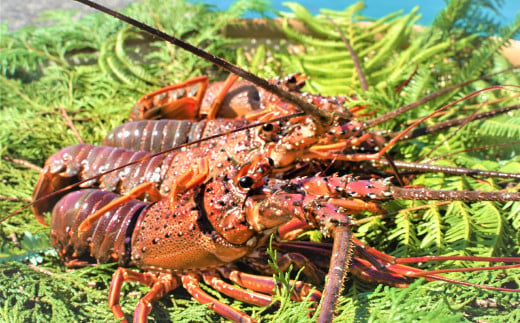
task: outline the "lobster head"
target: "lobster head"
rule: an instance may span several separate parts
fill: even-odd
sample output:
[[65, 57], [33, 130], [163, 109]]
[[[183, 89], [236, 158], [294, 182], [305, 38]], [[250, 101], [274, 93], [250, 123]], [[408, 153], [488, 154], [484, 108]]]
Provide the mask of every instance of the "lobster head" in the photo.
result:
[[256, 183], [243, 178], [252, 178], [246, 175], [237, 179], [226, 177], [212, 178], [205, 183], [188, 189], [176, 200], [176, 204], [172, 206], [171, 199], [163, 199], [149, 206], [136, 222], [136, 229], [132, 237], [132, 262], [142, 268], [161, 270], [187, 270], [209, 268], [232, 262], [244, 256], [266, 241], [266, 237], [279, 226], [291, 218], [291, 214], [262, 214], [258, 212], [257, 201], [263, 199], [262, 195], [256, 193], [257, 189], [249, 190]]

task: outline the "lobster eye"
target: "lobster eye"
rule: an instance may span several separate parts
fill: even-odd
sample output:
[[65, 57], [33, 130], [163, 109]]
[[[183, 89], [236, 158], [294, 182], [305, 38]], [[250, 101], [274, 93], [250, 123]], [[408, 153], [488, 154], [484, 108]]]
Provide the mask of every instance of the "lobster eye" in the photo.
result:
[[244, 176], [239, 179], [239, 183], [238, 183], [241, 188], [250, 188], [254, 183], [254, 181], [252, 177], [248, 176]]
[[274, 167], [274, 160], [272, 158], [268, 157], [267, 158], [268, 162], [271, 167]]
[[272, 124], [264, 124], [262, 127], [263, 130], [267, 132], [273, 131], [274, 127]]

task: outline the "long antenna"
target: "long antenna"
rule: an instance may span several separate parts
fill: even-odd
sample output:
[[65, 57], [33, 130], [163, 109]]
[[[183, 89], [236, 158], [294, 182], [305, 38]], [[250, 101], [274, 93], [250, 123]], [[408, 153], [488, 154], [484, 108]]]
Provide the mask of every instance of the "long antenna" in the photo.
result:
[[180, 39], [162, 32], [157, 29], [118, 12], [91, 1], [87, 0], [74, 0], [82, 3], [114, 17], [149, 33], [154, 36], [169, 42], [194, 54], [226, 70], [243, 78], [293, 104], [301, 108], [307, 114], [318, 119], [321, 123], [327, 123], [331, 121], [331, 115], [324, 111], [273, 84], [264, 79], [257, 76], [233, 64], [202, 49], [192, 45]]

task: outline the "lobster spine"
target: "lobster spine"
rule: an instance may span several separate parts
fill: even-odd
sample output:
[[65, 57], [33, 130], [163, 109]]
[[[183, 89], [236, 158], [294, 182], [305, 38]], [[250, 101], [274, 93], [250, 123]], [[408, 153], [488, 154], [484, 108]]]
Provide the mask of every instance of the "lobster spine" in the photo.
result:
[[144, 202], [133, 200], [106, 213], [86, 232], [78, 235], [78, 227], [87, 216], [119, 197], [117, 194], [100, 190], [87, 189], [70, 193], [64, 196], [55, 206], [52, 213], [51, 226], [51, 244], [58, 252], [64, 262], [93, 262], [104, 263], [116, 261], [121, 265], [127, 265], [130, 260], [130, 242], [135, 224], [139, 216], [148, 205]]

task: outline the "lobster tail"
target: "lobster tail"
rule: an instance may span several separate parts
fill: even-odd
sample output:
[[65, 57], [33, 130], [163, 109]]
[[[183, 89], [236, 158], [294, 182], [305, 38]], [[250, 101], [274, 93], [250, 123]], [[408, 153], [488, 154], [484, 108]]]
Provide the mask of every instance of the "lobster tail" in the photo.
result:
[[79, 163], [75, 162], [78, 158], [86, 156], [83, 147], [89, 145], [77, 145], [65, 148], [56, 153], [47, 160], [44, 168], [39, 178], [32, 196], [33, 201], [32, 210], [39, 222], [47, 226], [43, 213], [51, 211], [53, 207], [67, 192], [57, 192], [64, 188], [79, 181], [78, 172], [80, 167]]
[[147, 204], [136, 200], [132, 200], [107, 212], [87, 231], [80, 234], [78, 230], [79, 225], [91, 214], [119, 197], [117, 194], [99, 190], [87, 189], [66, 194], [53, 208], [51, 223], [51, 244], [58, 252], [61, 258], [69, 265], [85, 264], [98, 262], [103, 263], [117, 260], [122, 266], [130, 260], [130, 238], [138, 216]]
[[131, 162], [142, 159], [150, 154], [146, 152], [139, 152], [126, 149], [107, 147], [101, 147], [85, 144], [79, 144], [58, 151], [46, 161], [44, 170], [40, 176], [32, 197], [34, 202], [32, 209], [39, 222], [45, 224], [43, 213], [50, 211], [55, 203], [66, 194], [70, 185], [76, 184], [76, 189], [83, 187], [100, 187], [107, 191], [124, 193], [129, 190], [138, 182], [160, 180], [156, 173], [145, 172], [150, 169], [160, 170], [164, 156], [156, 156], [136, 165], [130, 165], [121, 170], [105, 173], [105, 171], [117, 168], [123, 160]]
[[103, 142], [103, 145], [107, 146], [118, 147], [136, 150], [158, 152], [192, 141], [191, 137], [193, 136], [198, 140], [206, 122], [193, 122], [185, 120], [145, 120], [143, 121], [129, 122], [118, 127], [111, 131]]
[[116, 128], [109, 133], [103, 142], [103, 146], [109, 146], [156, 153], [177, 147], [181, 145], [194, 142], [203, 138], [243, 127], [249, 124], [247, 121], [242, 119], [221, 119], [194, 121], [181, 120], [147, 120], [131, 122], [122, 125]]

